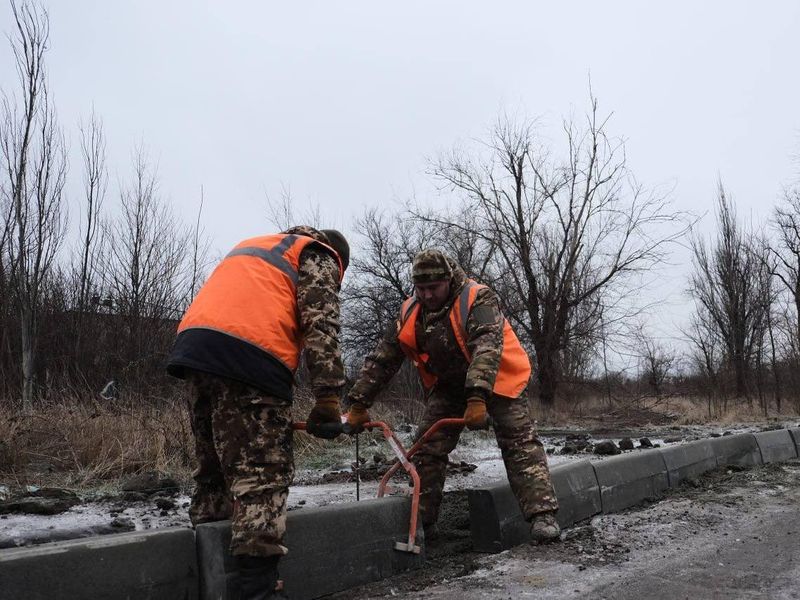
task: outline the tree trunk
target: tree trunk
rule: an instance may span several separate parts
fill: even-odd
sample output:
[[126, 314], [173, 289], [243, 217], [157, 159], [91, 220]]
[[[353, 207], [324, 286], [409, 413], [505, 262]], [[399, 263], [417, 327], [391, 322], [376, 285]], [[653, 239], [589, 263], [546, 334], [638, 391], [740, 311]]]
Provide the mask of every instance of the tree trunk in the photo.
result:
[[556, 362], [553, 357], [553, 352], [536, 352], [539, 359], [537, 380], [539, 384], [539, 398], [542, 406], [549, 407], [553, 407], [555, 402], [555, 394], [558, 382], [558, 375]]
[[27, 308], [23, 308], [21, 312], [21, 358], [23, 385], [22, 392], [22, 407], [24, 412], [31, 412], [33, 407], [33, 402], [35, 390], [35, 319], [31, 310]]

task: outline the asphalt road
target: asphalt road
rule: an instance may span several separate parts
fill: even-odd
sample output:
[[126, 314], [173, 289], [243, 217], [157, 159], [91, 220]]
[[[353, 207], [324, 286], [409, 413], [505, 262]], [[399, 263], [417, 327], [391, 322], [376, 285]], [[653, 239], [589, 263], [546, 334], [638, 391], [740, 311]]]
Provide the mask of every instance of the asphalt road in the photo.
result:
[[740, 471], [720, 471], [704, 476], [696, 486], [677, 490], [662, 501], [615, 515], [602, 515], [565, 533], [565, 541], [546, 547], [522, 546], [494, 556], [463, 552], [417, 573], [408, 573], [349, 593], [348, 598], [377, 598], [392, 597], [461, 600], [484, 598], [515, 600], [519, 598], [601, 600], [762, 599], [777, 600], [800, 599], [800, 461]]
[[751, 511], [764, 514], [754, 522], [747, 523], [737, 522], [734, 535], [710, 535], [705, 544], [690, 552], [671, 557], [656, 568], [623, 570], [616, 582], [601, 584], [592, 588], [584, 597], [626, 600], [649, 598], [693, 599], [764, 598], [779, 600], [800, 598], [800, 503], [793, 506], [752, 506]]

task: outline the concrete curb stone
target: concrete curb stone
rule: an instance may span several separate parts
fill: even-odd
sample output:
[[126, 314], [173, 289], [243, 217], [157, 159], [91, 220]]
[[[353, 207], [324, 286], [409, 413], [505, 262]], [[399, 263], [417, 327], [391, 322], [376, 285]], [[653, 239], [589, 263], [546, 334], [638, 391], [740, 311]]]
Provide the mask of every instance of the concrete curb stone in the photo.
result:
[[[279, 571], [289, 597], [298, 600], [305, 600], [329, 594], [381, 579], [405, 570], [422, 567], [424, 561], [424, 542], [422, 529], [418, 527], [416, 543], [423, 548], [419, 555], [394, 550], [394, 542], [407, 542], [410, 505], [409, 498], [391, 497], [359, 502], [296, 510], [289, 513], [285, 541], [290, 553], [280, 561]], [[200, 600], [221, 600], [238, 597], [238, 583], [234, 567], [229, 560], [227, 550], [230, 539], [230, 523], [226, 521], [201, 525], [196, 529], [198, 560], [200, 567]]]
[[[468, 490], [471, 531], [474, 550], [480, 552], [498, 552], [530, 540], [530, 526], [524, 519], [517, 500], [508, 483], [504, 482], [489, 487]], [[551, 472], [552, 481], [559, 503], [558, 520], [561, 527], [568, 527], [581, 520], [591, 517], [601, 511], [600, 491], [591, 462], [586, 459], [578, 462], [555, 466]]]
[[746, 433], [720, 437], [709, 441], [717, 458], [717, 466], [724, 466], [733, 465], [744, 467], [756, 466], [763, 464], [761, 453], [759, 446], [755, 438], [754, 434]]
[[645, 500], [657, 498], [669, 487], [669, 480], [663, 455], [658, 451], [646, 450], [639, 453], [623, 455], [592, 463], [595, 471], [600, 489], [603, 513], [616, 512], [635, 505]]
[[115, 534], [93, 538], [50, 543], [32, 547], [11, 549], [0, 552], [0, 600], [51, 600], [55, 598], [62, 600], [116, 600], [122, 598], [145, 598], [153, 600], [195, 599], [198, 592], [198, 569], [193, 531], [186, 528], [171, 528], [144, 532]]
[[790, 428], [789, 431], [793, 438], [798, 456], [800, 456], [800, 428]]
[[757, 443], [761, 452], [762, 460], [764, 464], [789, 460], [797, 457], [798, 453], [793, 436], [786, 428], [779, 430], [767, 431], [754, 434]]
[[717, 458], [709, 440], [699, 440], [694, 442], [659, 449], [666, 465], [670, 487], [675, 487], [685, 481], [696, 478], [700, 475], [717, 467]]

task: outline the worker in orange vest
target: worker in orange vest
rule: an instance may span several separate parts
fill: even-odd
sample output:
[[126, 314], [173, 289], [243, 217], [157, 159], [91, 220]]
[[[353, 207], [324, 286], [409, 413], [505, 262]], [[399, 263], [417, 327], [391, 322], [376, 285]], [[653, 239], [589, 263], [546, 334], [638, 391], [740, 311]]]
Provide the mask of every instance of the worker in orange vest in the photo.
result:
[[[526, 519], [530, 521], [532, 538], [540, 543], [557, 539], [561, 531], [554, 514], [558, 506], [550, 478], [546, 455], [529, 415], [526, 392], [531, 373], [529, 359], [510, 325], [501, 312], [497, 295], [489, 288], [467, 278], [461, 267], [438, 250], [424, 250], [415, 256], [411, 272], [416, 293], [403, 303], [397, 320], [366, 360], [357, 380], [347, 396], [349, 430], [358, 432], [369, 419], [367, 410], [407, 357], [416, 365], [427, 394], [426, 410], [418, 431], [423, 433], [439, 419], [463, 416], [469, 429], [485, 428], [491, 417], [510, 483]], [[428, 538], [433, 535], [443, 491], [449, 453], [457, 446], [461, 428], [444, 428], [429, 439], [412, 459], [421, 479], [420, 517]]]
[[349, 258], [349, 245], [340, 232], [299, 226], [282, 233], [251, 238], [239, 243], [217, 266], [184, 315], [168, 363], [168, 373], [188, 380], [191, 387], [191, 415], [198, 465], [190, 510], [192, 524], [232, 519], [231, 552], [238, 566], [243, 599], [273, 598], [275, 593], [278, 560], [288, 551], [283, 544], [288, 488], [294, 476], [291, 411], [293, 382], [303, 349], [316, 402], [307, 420], [307, 430], [321, 437], [334, 437], [341, 426], [339, 399], [345, 380], [339, 345], [339, 289]]

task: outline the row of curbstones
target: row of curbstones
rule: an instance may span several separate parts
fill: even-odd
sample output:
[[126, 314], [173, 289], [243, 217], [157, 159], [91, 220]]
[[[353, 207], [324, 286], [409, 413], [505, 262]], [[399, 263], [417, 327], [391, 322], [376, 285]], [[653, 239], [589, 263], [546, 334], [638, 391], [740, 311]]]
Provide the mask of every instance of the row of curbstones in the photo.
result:
[[[56, 598], [60, 600], [146, 598], [150, 600], [220, 600], [239, 597], [238, 575], [227, 551], [231, 534], [229, 521], [199, 525], [196, 530], [180, 528], [108, 535], [0, 551], [0, 600], [42, 600]], [[418, 555], [394, 550], [395, 541], [407, 541], [410, 503], [407, 497], [391, 497], [289, 512], [286, 543], [291, 552], [281, 562], [281, 574], [290, 597], [296, 600], [308, 600], [381, 579], [402, 571], [423, 566], [424, 550]], [[418, 543], [424, 547], [422, 527], [417, 530]]]
[[[794, 459], [800, 457], [800, 428], [732, 435], [618, 456], [594, 463], [586, 460], [554, 467], [551, 472], [554, 486], [560, 505], [558, 520], [563, 528], [600, 513], [613, 513], [660, 496], [666, 490], [718, 467], [733, 465], [747, 467]], [[499, 552], [529, 540], [529, 526], [524, 520], [510, 487], [506, 483], [468, 491], [473, 549], [482, 552]]]
[[[199, 526], [196, 532], [179, 528], [112, 535], [0, 551], [0, 600], [23, 598], [34, 600], [56, 597], [67, 600], [91, 597], [98, 600], [141, 597], [153, 600], [237, 597], [237, 580], [225, 552], [230, 534], [228, 522]], [[424, 560], [424, 542], [421, 529], [417, 532], [423, 554], [411, 555], [394, 551], [394, 543], [407, 535], [409, 504], [408, 498], [388, 498], [290, 512], [287, 541], [291, 552], [282, 563], [282, 574], [291, 597], [302, 600], [318, 597], [386, 577], [403, 570], [420, 567]], [[800, 451], [800, 429], [735, 435], [613, 457], [599, 462], [582, 461], [553, 468], [553, 482], [561, 507], [557, 516], [564, 527], [603, 512], [615, 512], [659, 495], [665, 490], [721, 465], [752, 466], [797, 458]], [[495, 552], [529, 540], [529, 529], [507, 484], [468, 491], [473, 546], [476, 551]]]

